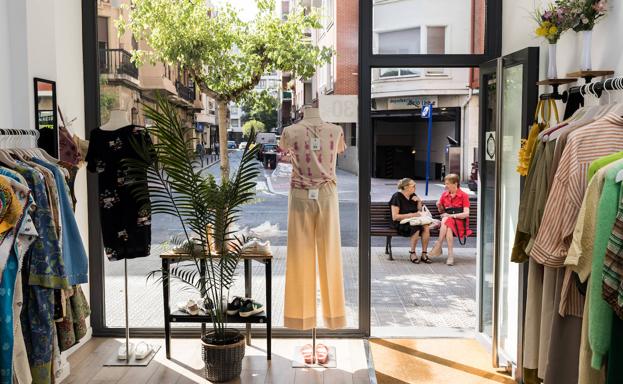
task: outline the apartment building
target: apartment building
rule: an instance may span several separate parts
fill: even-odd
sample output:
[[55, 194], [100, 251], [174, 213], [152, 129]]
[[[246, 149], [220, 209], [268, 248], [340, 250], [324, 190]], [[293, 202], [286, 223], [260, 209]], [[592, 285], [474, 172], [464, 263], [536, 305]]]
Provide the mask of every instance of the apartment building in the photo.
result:
[[[373, 70], [372, 76], [373, 134], [374, 140], [373, 173], [375, 177], [396, 179], [406, 177], [424, 178], [426, 173], [427, 139], [427, 122], [420, 117], [421, 106], [431, 102], [434, 106], [430, 174], [439, 180], [444, 173], [456, 172], [466, 178], [477, 147], [478, 115], [477, 77], [470, 68], [381, 68]], [[373, 49], [375, 54], [465, 54], [482, 52], [484, 39], [484, 1], [449, 0], [443, 3], [444, 12], [439, 12], [439, 4], [423, 0], [375, 0], [373, 16]], [[452, 141], [461, 147], [460, 163], [448, 161], [446, 148]]]
[[341, 100], [349, 100], [354, 107], [349, 114], [342, 114], [333, 121], [328, 121], [341, 125], [343, 128], [348, 149], [338, 159], [338, 168], [354, 173], [358, 173], [357, 148], [357, 112], [356, 108], [358, 91], [358, 0], [310, 0], [302, 1], [299, 5], [293, 0], [284, 0], [281, 4], [282, 17], [295, 10], [297, 6], [301, 6], [307, 9], [317, 8], [321, 15], [321, 28], [317, 30], [311, 30], [307, 33], [312, 42], [318, 46], [325, 47], [330, 47], [334, 50], [334, 54], [330, 62], [317, 69], [316, 74], [310, 79], [293, 78], [291, 73], [283, 73], [283, 85], [285, 90], [282, 94], [282, 123], [286, 126], [299, 118], [303, 105], [314, 105], [319, 107], [322, 114], [329, 103], [327, 98], [324, 102], [319, 101], [323, 95], [335, 95], [344, 96]]
[[179, 115], [188, 127], [194, 128], [188, 136], [207, 144], [215, 142], [211, 135], [216, 135], [217, 126], [216, 111], [216, 103], [199, 92], [198, 87], [194, 84], [187, 71], [178, 66], [159, 63], [154, 65], [146, 63], [139, 68], [131, 62], [131, 51], [136, 49], [150, 50], [145, 41], [137, 41], [129, 32], [120, 37], [113, 21], [121, 17], [128, 18], [128, 9], [120, 6], [122, 4], [130, 4], [131, 0], [98, 0], [98, 60], [100, 75], [100, 91], [102, 99], [102, 124], [106, 118], [106, 111], [111, 108], [119, 108], [127, 111], [129, 121], [141, 125], [147, 125], [143, 110], [143, 104], [153, 104], [159, 96], [164, 96], [177, 107]]

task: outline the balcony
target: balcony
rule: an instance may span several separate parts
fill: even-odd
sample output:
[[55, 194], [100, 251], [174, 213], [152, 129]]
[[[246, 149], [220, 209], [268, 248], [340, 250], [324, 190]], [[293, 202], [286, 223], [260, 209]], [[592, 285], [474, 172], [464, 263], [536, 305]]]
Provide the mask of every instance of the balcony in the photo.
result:
[[131, 62], [131, 54], [123, 49], [101, 49], [99, 52], [99, 64], [100, 74], [122, 75], [126, 75], [138, 80], [138, 69], [135, 64]]
[[176, 81], [175, 86], [176, 84], [176, 90], [178, 94], [178, 96], [187, 101], [193, 104], [195, 100], [195, 90], [194, 86], [187, 86], [183, 85], [180, 81]]

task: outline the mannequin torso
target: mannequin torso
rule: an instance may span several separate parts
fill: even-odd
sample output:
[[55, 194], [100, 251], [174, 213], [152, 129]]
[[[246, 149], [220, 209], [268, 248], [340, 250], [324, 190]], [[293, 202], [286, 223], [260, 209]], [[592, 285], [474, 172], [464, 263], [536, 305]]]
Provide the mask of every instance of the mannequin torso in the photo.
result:
[[316, 189], [328, 182], [336, 183], [335, 168], [338, 154], [343, 152], [345, 148], [344, 135], [340, 126], [324, 122], [320, 117], [318, 108], [305, 108], [304, 113], [304, 118], [298, 123], [285, 128], [280, 140], [280, 146], [284, 151], [292, 153], [292, 168], [291, 187], [301, 189]]

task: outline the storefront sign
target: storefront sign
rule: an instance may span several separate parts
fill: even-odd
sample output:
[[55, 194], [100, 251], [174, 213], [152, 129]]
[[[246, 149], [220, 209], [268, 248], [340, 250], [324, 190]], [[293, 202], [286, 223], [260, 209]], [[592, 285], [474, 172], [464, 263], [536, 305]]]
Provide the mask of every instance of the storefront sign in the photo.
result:
[[485, 160], [488, 161], [495, 161], [496, 145], [495, 132], [491, 131], [492, 132], [486, 132], [485, 143]]
[[388, 98], [388, 102], [387, 107], [388, 110], [411, 109], [419, 109], [423, 106], [421, 105], [432, 104], [435, 108], [438, 104], [438, 96], [408, 96], [404, 97], [394, 97]]
[[358, 116], [358, 97], [355, 95], [319, 95], [319, 110], [321, 119], [327, 122], [334, 123], [356, 123]]

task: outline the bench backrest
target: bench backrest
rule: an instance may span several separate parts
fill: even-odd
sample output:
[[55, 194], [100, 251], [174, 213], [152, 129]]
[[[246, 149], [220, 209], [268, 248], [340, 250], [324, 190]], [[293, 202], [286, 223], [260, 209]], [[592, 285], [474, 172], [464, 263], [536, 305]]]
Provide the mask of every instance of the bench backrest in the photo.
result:
[[[371, 227], [376, 227], [385, 225], [389, 226], [391, 223], [391, 210], [388, 202], [371, 202], [370, 209], [370, 223]], [[473, 232], [473, 236], [476, 236], [477, 232], [477, 221], [478, 207], [476, 199], [470, 199], [470, 207], [469, 226]], [[433, 217], [439, 219], [439, 212], [436, 205], [436, 200], [426, 200], [424, 203], [431, 213]]]

